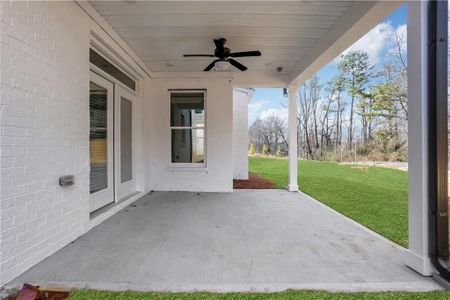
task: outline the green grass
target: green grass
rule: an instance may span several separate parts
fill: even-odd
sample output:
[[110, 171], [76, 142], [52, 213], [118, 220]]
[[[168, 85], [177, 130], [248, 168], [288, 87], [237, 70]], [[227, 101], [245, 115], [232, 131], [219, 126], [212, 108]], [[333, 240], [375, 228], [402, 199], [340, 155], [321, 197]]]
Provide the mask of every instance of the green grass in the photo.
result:
[[[370, 167], [366, 170], [352, 169], [352, 165], [341, 165], [336, 163], [300, 160], [298, 170], [298, 183], [301, 191], [307, 194], [338, 211], [404, 247], [408, 247], [408, 189], [407, 184], [408, 176], [406, 171], [377, 167]], [[251, 172], [255, 172], [270, 180], [279, 188], [284, 188], [288, 181], [288, 163], [287, 159], [249, 157], [249, 168]]]
[[204, 292], [190, 293], [167, 293], [145, 292], [115, 292], [84, 290], [75, 290], [70, 297], [71, 300], [148, 300], [153, 299], [168, 300], [201, 299], [228, 300], [232, 299], [241, 300], [247, 299], [256, 300], [270, 300], [305, 299], [319, 300], [326, 299], [340, 299], [344, 300], [351, 299], [359, 299], [363, 300], [380, 299], [412, 300], [417, 299], [449, 299], [450, 293], [443, 291], [438, 291], [422, 293], [394, 292], [372, 293], [337, 293], [318, 291], [290, 291], [275, 293], [208, 293]]

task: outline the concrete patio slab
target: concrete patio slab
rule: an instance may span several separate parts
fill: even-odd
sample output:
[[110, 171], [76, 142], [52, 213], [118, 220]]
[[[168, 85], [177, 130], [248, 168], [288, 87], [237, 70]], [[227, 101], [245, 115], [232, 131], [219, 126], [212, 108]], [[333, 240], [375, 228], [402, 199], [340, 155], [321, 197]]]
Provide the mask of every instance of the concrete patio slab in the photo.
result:
[[7, 286], [12, 286], [28, 282], [41, 285], [61, 285], [72, 287], [117, 290], [158, 290], [181, 291], [205, 290], [224, 291], [277, 291], [290, 288], [299, 289], [323, 289], [337, 291], [362, 291], [401, 290], [420, 291], [441, 289], [431, 278], [423, 277], [406, 267], [402, 261], [403, 249], [352, 222], [304, 195], [280, 190], [238, 190], [233, 193], [206, 193], [156, 192], [142, 198], [28, 271]]

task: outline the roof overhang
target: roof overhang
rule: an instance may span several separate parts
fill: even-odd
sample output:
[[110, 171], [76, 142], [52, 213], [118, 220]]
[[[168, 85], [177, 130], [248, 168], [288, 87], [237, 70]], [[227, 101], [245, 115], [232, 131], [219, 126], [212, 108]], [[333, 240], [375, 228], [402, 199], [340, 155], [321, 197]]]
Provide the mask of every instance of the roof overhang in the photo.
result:
[[[235, 86], [252, 87], [286, 86], [290, 84], [300, 84], [368, 32], [379, 22], [401, 5], [402, 1], [178, 1], [91, 1], [87, 3], [81, 1], [77, 3], [112, 37], [124, 48], [132, 50], [133, 58], [153, 77], [165, 78], [176, 77], [206, 78], [211, 77], [232, 77]], [[262, 57], [242, 58], [236, 59], [250, 68], [244, 72], [236, 70], [229, 71], [203, 72], [201, 71], [213, 58], [183, 58], [184, 53], [213, 53], [214, 47], [212, 38], [227, 37], [227, 46], [234, 51], [261, 50]]]

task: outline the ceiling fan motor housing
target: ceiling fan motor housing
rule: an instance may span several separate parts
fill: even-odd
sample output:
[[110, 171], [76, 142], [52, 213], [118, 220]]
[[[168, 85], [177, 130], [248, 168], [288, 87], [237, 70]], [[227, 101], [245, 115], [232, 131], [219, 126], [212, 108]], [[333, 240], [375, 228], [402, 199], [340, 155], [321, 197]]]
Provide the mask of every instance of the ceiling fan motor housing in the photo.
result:
[[261, 56], [261, 52], [259, 51], [230, 52], [232, 50], [224, 46], [226, 40], [224, 37], [219, 39], [215, 39], [213, 40], [216, 47], [214, 51], [214, 55], [206, 54], [186, 54], [182, 56], [187, 57], [215, 57], [217, 58], [206, 67], [203, 71], [209, 71], [213, 69], [216, 64], [218, 64], [218, 69], [224, 70], [229, 68], [229, 63], [241, 71], [247, 70], [247, 67], [243, 65], [234, 59], [232, 58], [239, 57]]
[[214, 55], [220, 59], [225, 59], [231, 56], [231, 50], [229, 48], [225, 47], [223, 47], [223, 52], [222, 49], [216, 48], [214, 52]]

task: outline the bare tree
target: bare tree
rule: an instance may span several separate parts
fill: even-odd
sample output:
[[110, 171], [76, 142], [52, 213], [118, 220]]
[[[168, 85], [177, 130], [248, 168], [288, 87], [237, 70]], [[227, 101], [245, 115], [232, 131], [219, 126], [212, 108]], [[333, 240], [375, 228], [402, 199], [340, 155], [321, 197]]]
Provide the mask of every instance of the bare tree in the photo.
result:
[[331, 81], [327, 83], [327, 90], [329, 94], [329, 101], [336, 102], [332, 112], [335, 114], [335, 133], [334, 146], [336, 150], [342, 143], [342, 134], [343, 118], [344, 106], [342, 102], [342, 94], [344, 90], [344, 78], [340, 72], [338, 75], [334, 77]]
[[275, 115], [271, 115], [263, 119], [258, 119], [250, 126], [249, 131], [249, 137], [250, 141], [255, 147], [258, 152], [262, 151], [263, 146], [266, 146], [268, 153], [273, 154], [279, 149], [280, 149], [282, 153], [286, 152], [288, 147], [287, 134], [287, 129], [285, 119]]
[[[308, 159], [321, 159], [343, 160], [351, 158], [356, 160], [356, 155], [362, 155], [369, 159], [398, 160], [406, 160], [407, 151], [407, 121], [408, 115], [406, 85], [406, 73], [407, 69], [404, 48], [404, 43], [401, 36], [394, 36], [392, 49], [389, 53], [391, 60], [387, 59], [384, 65], [379, 67], [377, 73], [373, 72], [368, 60], [368, 54], [360, 51], [351, 52], [339, 58], [338, 69], [339, 73], [323, 86], [318, 77], [314, 76], [303, 84], [298, 90], [297, 121], [297, 128], [298, 154], [302, 157]], [[250, 140], [260, 152], [263, 147], [271, 154], [282, 155], [287, 153], [288, 144], [287, 135], [287, 125], [284, 119], [276, 116], [272, 116], [256, 120], [250, 128]]]
[[299, 88], [299, 100], [298, 111], [297, 113], [300, 126], [303, 133], [303, 147], [306, 147], [305, 151], [307, 159], [312, 158], [312, 153], [313, 153], [311, 144], [310, 133], [310, 121], [312, 113], [312, 106], [309, 100], [309, 82], [307, 81], [304, 85]]

